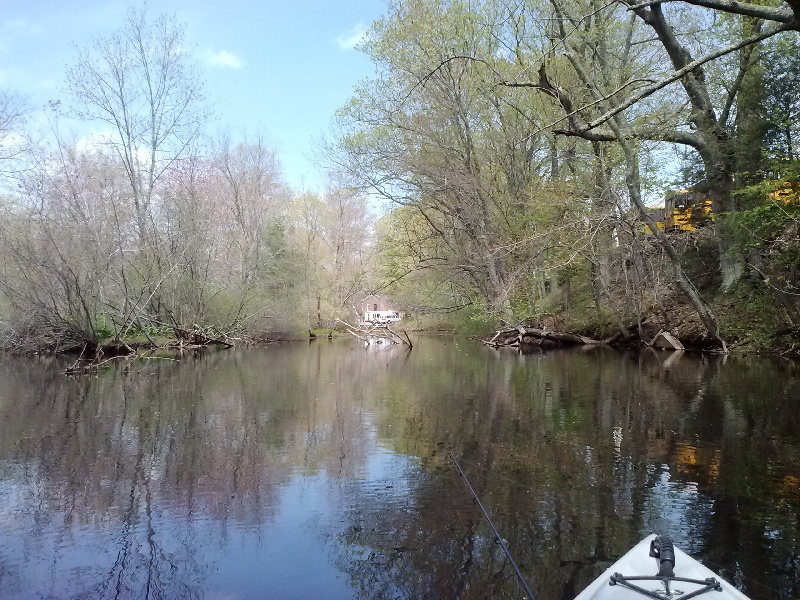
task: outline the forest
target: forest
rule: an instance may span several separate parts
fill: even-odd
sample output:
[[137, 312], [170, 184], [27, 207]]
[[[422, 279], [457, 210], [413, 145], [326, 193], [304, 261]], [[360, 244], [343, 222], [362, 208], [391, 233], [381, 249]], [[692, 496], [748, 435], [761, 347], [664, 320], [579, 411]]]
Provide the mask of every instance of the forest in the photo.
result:
[[[18, 352], [87, 351], [103, 346], [160, 345], [165, 339], [201, 344], [297, 338], [354, 317], [354, 305], [368, 294], [385, 294], [405, 315], [403, 327], [487, 335], [499, 327], [533, 326], [632, 345], [646, 343], [665, 330], [692, 348], [797, 354], [800, 341], [800, 3], [743, 3], [715, 0], [598, 3], [594, 0], [392, 0], [360, 46], [374, 66], [374, 75], [359, 84], [314, 152], [328, 184], [323, 192], [297, 192], [283, 181], [279, 154], [260, 131], [234, 132], [216, 128], [201, 77], [186, 48], [185, 27], [173, 17], [131, 8], [117, 29], [76, 52], [64, 74], [64, 95], [40, 112], [15, 90], [0, 89], [0, 346]], [[107, 133], [90, 141], [66, 133], [73, 122], [100, 124]], [[678, 189], [696, 205], [668, 206]]]

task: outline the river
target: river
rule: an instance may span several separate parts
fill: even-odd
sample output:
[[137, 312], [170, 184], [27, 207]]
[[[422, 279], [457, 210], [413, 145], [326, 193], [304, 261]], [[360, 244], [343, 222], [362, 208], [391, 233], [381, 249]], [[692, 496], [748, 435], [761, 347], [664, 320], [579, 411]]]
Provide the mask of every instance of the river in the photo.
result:
[[521, 355], [460, 338], [419, 336], [412, 351], [400, 346], [366, 346], [352, 339], [325, 340], [140, 361], [79, 377], [63, 376], [64, 361], [51, 358], [0, 358], [0, 598], [53, 598], [522, 598], [521, 586], [452, 461], [456, 456], [539, 600], [570, 599], [619, 556], [650, 531], [670, 533], [678, 545], [756, 599], [800, 599], [800, 366], [778, 359], [596, 349]]

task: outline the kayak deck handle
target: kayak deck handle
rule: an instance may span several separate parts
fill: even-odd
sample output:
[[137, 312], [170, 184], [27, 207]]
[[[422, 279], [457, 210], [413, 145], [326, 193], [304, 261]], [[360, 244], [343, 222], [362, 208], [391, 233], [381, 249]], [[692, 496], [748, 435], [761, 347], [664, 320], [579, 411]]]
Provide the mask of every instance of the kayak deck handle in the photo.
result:
[[660, 535], [651, 541], [649, 556], [654, 557], [659, 561], [659, 570], [657, 574], [658, 577], [674, 577], [675, 555], [674, 546], [670, 538], [665, 535]]

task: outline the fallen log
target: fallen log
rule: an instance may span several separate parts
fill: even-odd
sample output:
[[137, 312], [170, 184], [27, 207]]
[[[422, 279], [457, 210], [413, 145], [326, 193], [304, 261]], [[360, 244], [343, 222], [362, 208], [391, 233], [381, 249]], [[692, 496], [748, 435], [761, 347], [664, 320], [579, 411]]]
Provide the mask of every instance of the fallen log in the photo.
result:
[[575, 334], [558, 332], [539, 329], [526, 328], [521, 335], [521, 343], [536, 343], [536, 340], [546, 340], [555, 341], [567, 345], [590, 345], [601, 344], [602, 342], [583, 336]]
[[494, 347], [513, 346], [538, 346], [547, 345], [551, 346], [582, 345], [599, 345], [605, 343], [600, 341], [576, 334], [559, 332], [535, 328], [520, 327], [508, 328], [497, 331], [491, 340], [483, 341], [485, 345]]
[[200, 347], [214, 345], [230, 348], [234, 346], [232, 338], [212, 327], [204, 327], [194, 324], [191, 328], [183, 327], [173, 324], [172, 329], [174, 334], [179, 341], [178, 344], [181, 347]]

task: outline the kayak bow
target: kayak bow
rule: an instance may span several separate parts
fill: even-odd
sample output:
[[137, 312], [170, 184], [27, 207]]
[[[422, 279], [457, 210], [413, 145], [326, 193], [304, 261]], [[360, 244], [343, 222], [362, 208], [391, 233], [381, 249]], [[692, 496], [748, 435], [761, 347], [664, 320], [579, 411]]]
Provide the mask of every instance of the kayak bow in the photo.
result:
[[[674, 546], [667, 536], [650, 535], [636, 545], [589, 585], [575, 600], [633, 600], [645, 598], [664, 600], [675, 598], [686, 600], [708, 593], [718, 592], [710, 596], [715, 600], [748, 600], [746, 596], [706, 567]], [[657, 559], [654, 569], [653, 558]]]

